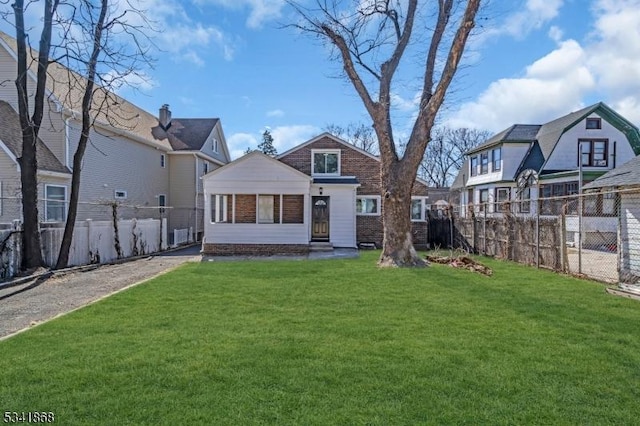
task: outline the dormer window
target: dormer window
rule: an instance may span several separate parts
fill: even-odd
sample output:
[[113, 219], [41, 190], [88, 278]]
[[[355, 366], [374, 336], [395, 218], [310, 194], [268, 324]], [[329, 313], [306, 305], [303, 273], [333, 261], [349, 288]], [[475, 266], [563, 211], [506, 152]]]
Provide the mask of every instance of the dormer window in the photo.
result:
[[596, 117], [594, 118], [587, 118], [586, 121], [586, 129], [593, 130], [597, 129], [601, 129], [601, 118]]
[[331, 175], [340, 176], [340, 150], [312, 150], [312, 175]]

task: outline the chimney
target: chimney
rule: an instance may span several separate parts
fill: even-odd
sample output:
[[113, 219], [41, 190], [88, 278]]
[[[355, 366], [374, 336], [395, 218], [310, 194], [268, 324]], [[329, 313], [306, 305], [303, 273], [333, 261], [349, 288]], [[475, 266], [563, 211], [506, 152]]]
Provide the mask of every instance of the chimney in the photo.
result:
[[171, 111], [169, 110], [169, 106], [168, 104], [164, 104], [159, 110], [159, 123], [161, 127], [165, 130], [166, 130], [170, 127], [171, 123]]

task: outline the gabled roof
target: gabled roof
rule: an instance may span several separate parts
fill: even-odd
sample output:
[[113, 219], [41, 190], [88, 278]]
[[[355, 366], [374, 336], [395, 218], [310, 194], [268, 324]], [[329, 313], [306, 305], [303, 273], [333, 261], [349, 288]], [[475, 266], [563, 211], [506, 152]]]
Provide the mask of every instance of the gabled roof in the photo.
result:
[[[274, 165], [275, 167], [280, 168], [298, 179], [299, 178], [310, 182], [312, 181], [312, 177], [303, 173], [288, 165], [258, 150], [254, 150], [231, 162], [206, 174], [201, 178], [204, 180], [217, 175], [223, 174], [232, 169], [246, 162], [249, 162], [253, 160], [263, 161], [267, 161]], [[256, 178], [252, 173], [251, 177]]]
[[[347, 148], [354, 150], [358, 152], [379, 162], [380, 162], [380, 157], [376, 155], [370, 153], [340, 138], [328, 132], [324, 132], [319, 135], [307, 141], [288, 150], [287, 151], [276, 156], [277, 159], [280, 159], [285, 156], [320, 140], [325, 137], [327, 137], [338, 143], [343, 145]], [[428, 183], [424, 180], [416, 176], [416, 181], [422, 184], [428, 188], [429, 187]]]
[[[158, 125], [158, 118], [114, 93], [107, 90], [98, 88], [94, 93], [93, 103], [97, 121], [107, 124], [115, 128], [124, 130], [149, 141], [154, 141], [152, 134], [152, 128]], [[51, 62], [48, 68], [47, 89], [55, 101], [68, 111], [80, 112], [84, 93], [84, 89], [87, 81], [84, 77], [56, 62]], [[0, 45], [4, 46], [17, 61], [17, 43], [15, 39], [0, 30]], [[35, 79], [37, 68], [37, 61], [29, 61], [30, 75]], [[169, 141], [155, 141], [170, 149]], [[37, 56], [37, 51], [31, 49], [31, 55]]]
[[638, 128], [605, 104], [602, 101], [593, 105], [571, 113], [547, 123], [543, 125], [538, 133], [537, 138], [541, 150], [546, 162], [552, 153], [561, 137], [566, 131], [591, 114], [596, 113], [623, 133], [624, 133], [632, 147], [636, 155], [640, 154], [640, 132]]
[[[0, 142], [10, 151], [12, 158], [19, 158], [22, 154], [22, 132], [18, 113], [7, 102], [0, 100], [0, 135]], [[42, 141], [38, 138], [36, 152], [36, 157], [39, 170], [70, 174], [70, 170], [62, 164]]]
[[379, 157], [368, 152], [338, 137], [328, 132], [324, 132], [319, 135], [305, 142], [290, 149], [283, 153], [276, 156], [277, 160], [289, 154], [320, 140], [325, 137], [328, 137], [336, 142], [341, 144], [350, 149], [357, 151], [362, 154], [374, 159], [380, 161]]
[[168, 129], [164, 130], [159, 124], [151, 130], [155, 139], [168, 140], [173, 150], [179, 151], [184, 150], [200, 150], [219, 121], [219, 118], [173, 118]]
[[515, 124], [491, 137], [484, 143], [468, 151], [467, 154], [470, 154], [481, 151], [495, 145], [503, 143], [530, 143], [535, 141], [537, 133], [542, 125], [531, 125]]
[[584, 186], [584, 189], [592, 189], [606, 187], [610, 187], [633, 186], [640, 185], [640, 156], [638, 156], [620, 166], [613, 169], [596, 179], [592, 182]]

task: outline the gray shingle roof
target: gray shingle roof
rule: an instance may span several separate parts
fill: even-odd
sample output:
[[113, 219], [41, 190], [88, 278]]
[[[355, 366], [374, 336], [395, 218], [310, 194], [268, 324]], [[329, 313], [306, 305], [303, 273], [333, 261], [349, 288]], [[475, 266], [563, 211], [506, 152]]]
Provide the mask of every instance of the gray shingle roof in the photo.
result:
[[516, 124], [500, 132], [488, 139], [485, 143], [481, 144], [466, 153], [469, 154], [483, 150], [492, 146], [507, 142], [512, 143], [524, 142], [529, 143], [535, 141], [537, 133], [542, 125], [530, 125]]
[[640, 185], [640, 155], [618, 167], [606, 173], [592, 182], [584, 186], [584, 189], [593, 189], [605, 187], [618, 187], [625, 186]]
[[[17, 159], [22, 156], [22, 132], [18, 113], [5, 101], [0, 100], [0, 139]], [[36, 152], [36, 157], [39, 169], [52, 172], [66, 173], [70, 174], [70, 170], [62, 164], [42, 141], [38, 138]]]
[[179, 151], [184, 150], [200, 150], [204, 144], [219, 120], [216, 118], [173, 118], [169, 127], [166, 131], [158, 125], [152, 129], [153, 137], [159, 140], [168, 140], [173, 150]]

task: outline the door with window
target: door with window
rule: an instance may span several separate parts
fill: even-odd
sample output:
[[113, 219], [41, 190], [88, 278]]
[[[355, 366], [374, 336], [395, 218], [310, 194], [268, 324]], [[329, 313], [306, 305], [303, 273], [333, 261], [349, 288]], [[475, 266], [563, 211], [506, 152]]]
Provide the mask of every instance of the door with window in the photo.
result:
[[325, 196], [314, 196], [312, 199], [312, 234], [311, 236], [313, 241], [329, 241], [329, 197]]

